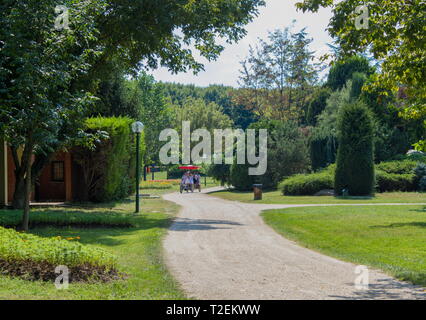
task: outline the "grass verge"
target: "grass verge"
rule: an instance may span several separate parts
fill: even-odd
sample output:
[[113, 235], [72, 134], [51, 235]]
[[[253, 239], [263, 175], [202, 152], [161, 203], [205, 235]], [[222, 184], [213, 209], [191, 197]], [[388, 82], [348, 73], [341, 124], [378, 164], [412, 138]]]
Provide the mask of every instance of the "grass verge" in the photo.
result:
[[294, 208], [266, 211], [262, 213], [265, 222], [285, 237], [293, 240], [306, 247], [346, 261], [378, 268], [402, 280], [406, 280], [426, 287], [426, 208], [421, 206], [375, 206], [373, 207], [316, 207]]
[[426, 203], [426, 197], [425, 193], [405, 192], [399, 192], [379, 193], [372, 197], [344, 197], [322, 196], [283, 196], [280, 191], [269, 191], [263, 192], [263, 200], [257, 201], [253, 201], [253, 192], [243, 192], [227, 190], [211, 193], [210, 194], [214, 196], [233, 201], [237, 201], [249, 203], [272, 204], [351, 204], [376, 203]]
[[[31, 234], [44, 238], [60, 237], [65, 238], [75, 238], [77, 242], [88, 248], [102, 249], [115, 256], [119, 270], [128, 276], [124, 279], [109, 282], [71, 283], [68, 290], [57, 290], [53, 282], [29, 281], [15, 277], [0, 275], [0, 299], [61, 299], [68, 300], [77, 299], [94, 300], [98, 299], [117, 300], [124, 300], [139, 299], [143, 300], [172, 299], [186, 299], [183, 293], [164, 265], [162, 253], [162, 240], [165, 235], [178, 208], [175, 204], [159, 199], [142, 200], [141, 205], [143, 213], [139, 216], [133, 216], [134, 208], [134, 202], [130, 200], [119, 203], [87, 206], [76, 210], [82, 210], [86, 213], [97, 212], [105, 215], [118, 213], [131, 216], [136, 222], [135, 226], [127, 227], [117, 226], [113, 228], [108, 228], [101, 226], [96, 228], [66, 227], [36, 227], [31, 230]], [[48, 212], [61, 212], [66, 214], [69, 209], [53, 209]], [[161, 190], [150, 190], [150, 193], [157, 193]], [[32, 211], [32, 216], [36, 214], [38, 210]]]

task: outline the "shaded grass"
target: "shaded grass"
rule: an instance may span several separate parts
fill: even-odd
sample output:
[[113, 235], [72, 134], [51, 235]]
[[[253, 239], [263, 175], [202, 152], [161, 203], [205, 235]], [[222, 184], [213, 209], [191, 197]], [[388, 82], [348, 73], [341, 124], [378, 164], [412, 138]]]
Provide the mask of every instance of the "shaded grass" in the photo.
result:
[[283, 196], [280, 191], [269, 191], [263, 192], [263, 200], [257, 201], [253, 201], [253, 192], [244, 192], [225, 190], [227, 191], [221, 191], [210, 193], [213, 196], [219, 197], [224, 199], [249, 203], [270, 204], [341, 204], [384, 203], [426, 203], [426, 193], [404, 192], [399, 192], [379, 193], [372, 197], [344, 197], [322, 196]]
[[292, 208], [266, 211], [262, 213], [265, 222], [287, 238], [294, 240], [306, 247], [340, 259], [381, 269], [400, 279], [410, 281], [416, 284], [426, 286], [426, 207], [418, 206], [375, 206], [373, 207], [318, 207]]
[[[0, 299], [156, 299], [186, 299], [176, 282], [168, 272], [163, 262], [162, 249], [162, 240], [166, 233], [178, 208], [175, 204], [159, 199], [141, 200], [141, 208], [143, 212], [140, 216], [133, 216], [134, 208], [134, 197], [123, 202], [99, 205], [88, 204], [78, 209], [88, 213], [93, 212], [100, 212], [107, 214], [118, 212], [124, 215], [129, 215], [138, 222], [136, 227], [124, 228], [120, 227], [110, 228], [99, 227], [94, 229], [70, 227], [39, 227], [31, 229], [31, 233], [43, 237], [64, 237], [81, 238], [77, 241], [87, 246], [95, 248], [101, 248], [116, 256], [119, 269], [128, 275], [128, 279], [104, 283], [71, 283], [68, 290], [57, 290], [52, 282], [30, 281], [0, 275]], [[54, 209], [53, 212], [68, 212], [68, 209]]]

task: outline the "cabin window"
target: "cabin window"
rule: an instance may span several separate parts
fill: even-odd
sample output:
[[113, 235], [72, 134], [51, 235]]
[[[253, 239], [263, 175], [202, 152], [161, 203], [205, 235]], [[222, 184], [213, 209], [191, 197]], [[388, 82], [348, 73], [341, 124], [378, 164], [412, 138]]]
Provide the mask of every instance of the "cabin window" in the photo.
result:
[[62, 161], [55, 161], [53, 162], [52, 163], [52, 178], [51, 180], [55, 182], [64, 182], [64, 175], [65, 177], [64, 170], [64, 162]]

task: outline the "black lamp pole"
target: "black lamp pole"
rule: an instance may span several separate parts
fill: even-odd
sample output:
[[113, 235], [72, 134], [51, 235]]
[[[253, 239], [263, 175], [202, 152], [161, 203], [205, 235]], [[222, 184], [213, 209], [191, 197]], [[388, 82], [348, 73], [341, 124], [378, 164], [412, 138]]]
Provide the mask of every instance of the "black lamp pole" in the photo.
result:
[[137, 155], [136, 153], [136, 213], [139, 213], [140, 209], [140, 162], [140, 134], [138, 131], [136, 134], [136, 145], [137, 143], [136, 151]]
[[143, 123], [142, 123], [138, 121], [134, 123], [133, 123], [131, 127], [132, 127], [132, 132], [136, 134], [136, 208], [135, 212], [139, 214], [140, 208], [140, 159], [140, 137], [144, 127]]

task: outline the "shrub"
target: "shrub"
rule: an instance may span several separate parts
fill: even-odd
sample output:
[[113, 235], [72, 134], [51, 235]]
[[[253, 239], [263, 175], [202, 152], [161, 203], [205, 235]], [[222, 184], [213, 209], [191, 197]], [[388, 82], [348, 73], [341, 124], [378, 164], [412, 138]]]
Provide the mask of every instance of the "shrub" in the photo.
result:
[[113, 278], [119, 278], [119, 274], [116, 268], [116, 257], [103, 250], [92, 247], [85, 246], [75, 241], [75, 238], [62, 239], [61, 237], [49, 238], [44, 238], [29, 234], [16, 232], [15, 230], [0, 227], [0, 273], [12, 276], [17, 276], [32, 280], [53, 280], [58, 276], [55, 272], [56, 266], [62, 265], [67, 266], [70, 270], [70, 281], [77, 281], [82, 280], [84, 281], [93, 279], [100, 280], [109, 280]]
[[418, 163], [416, 167], [415, 167], [413, 171], [417, 178], [421, 179], [422, 177], [426, 176], [426, 163]]
[[375, 177], [374, 172], [373, 131], [372, 120], [367, 108], [365, 105], [359, 102], [345, 104], [340, 111], [338, 121], [339, 143], [334, 188], [337, 195], [342, 195], [342, 190], [347, 188], [349, 195], [354, 196], [372, 195], [374, 188], [374, 181]]
[[329, 88], [320, 88], [315, 91], [315, 92], [312, 99], [309, 104], [307, 114], [307, 121], [309, 125], [315, 126], [317, 122], [317, 117], [322, 113], [325, 108], [327, 104], [327, 99], [330, 97], [331, 91]]
[[[86, 121], [86, 131], [90, 133], [104, 132], [107, 136], [97, 140], [93, 150], [85, 146], [76, 147], [73, 152], [75, 161], [79, 164], [82, 172], [80, 180], [82, 180], [81, 193], [76, 197], [84, 201], [88, 200], [96, 202], [104, 202], [122, 199], [129, 195], [135, 191], [134, 183], [136, 172], [135, 164], [136, 144], [130, 129], [132, 120], [128, 118], [91, 118]], [[141, 142], [141, 154], [144, 150], [144, 146]]]
[[389, 173], [382, 171], [377, 171], [376, 176], [376, 190], [380, 192], [403, 191], [415, 191], [417, 188], [415, 180], [415, 174], [401, 174]]
[[417, 163], [416, 161], [408, 160], [403, 160], [401, 161], [390, 161], [382, 162], [376, 165], [377, 170], [392, 174], [409, 174], [413, 173], [414, 168], [416, 167]]
[[299, 174], [286, 179], [279, 185], [279, 189], [282, 191], [283, 195], [313, 195], [322, 190], [327, 189], [333, 189], [333, 175], [332, 171], [328, 170], [323, 171], [318, 173], [310, 174]]
[[423, 191], [422, 192], [426, 191], [426, 176], [424, 176], [420, 179], [419, 184], [419, 191]]
[[[30, 227], [41, 226], [52, 226], [61, 227], [70, 226], [93, 227], [126, 227], [137, 226], [136, 221], [129, 216], [124, 214], [116, 213], [87, 212], [75, 211], [61, 211], [46, 210], [42, 211], [33, 211], [31, 214]], [[22, 221], [22, 212], [15, 210], [0, 210], [0, 225], [6, 227], [17, 227], [21, 225]]]
[[249, 167], [246, 163], [246, 165], [240, 165], [236, 164], [236, 160], [235, 163], [231, 166], [230, 171], [230, 182], [234, 188], [235, 187], [237, 190], [246, 191], [251, 190], [253, 185], [256, 181], [254, 176], [250, 176], [248, 173]]

